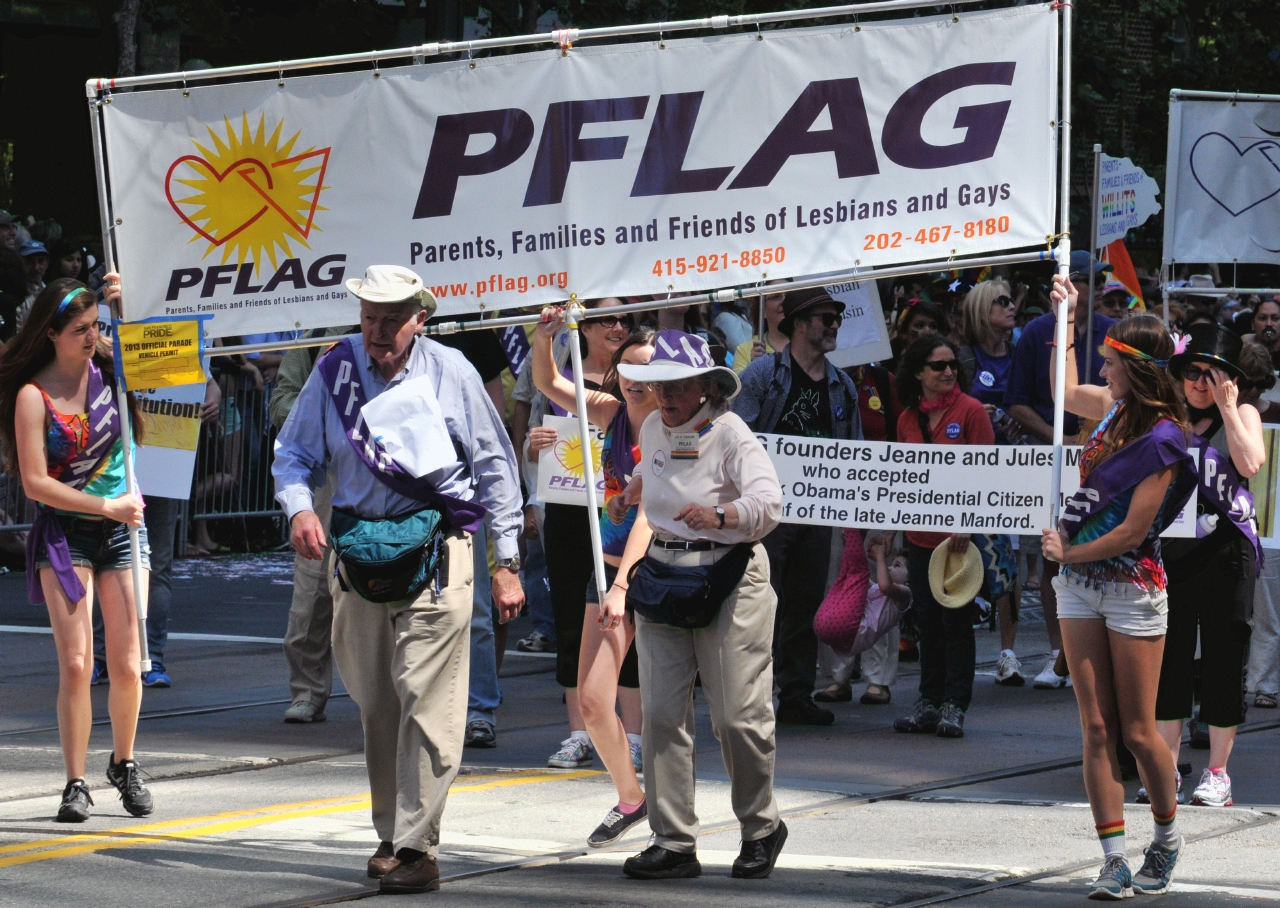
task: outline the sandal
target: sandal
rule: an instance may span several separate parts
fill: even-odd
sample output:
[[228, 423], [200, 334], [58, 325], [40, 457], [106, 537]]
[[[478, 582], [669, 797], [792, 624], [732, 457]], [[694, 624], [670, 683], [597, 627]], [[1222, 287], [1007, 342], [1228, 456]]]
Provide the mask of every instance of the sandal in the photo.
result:
[[1253, 705], [1258, 708], [1274, 709], [1277, 708], [1277, 694], [1263, 693], [1256, 693]]
[[888, 704], [891, 699], [891, 691], [887, 686], [875, 684], [869, 684], [866, 690], [860, 699], [861, 703], [867, 705], [881, 705]]
[[833, 683], [825, 689], [813, 695], [813, 700], [817, 702], [833, 703], [842, 702], [850, 702], [852, 698], [851, 686], [837, 683]]

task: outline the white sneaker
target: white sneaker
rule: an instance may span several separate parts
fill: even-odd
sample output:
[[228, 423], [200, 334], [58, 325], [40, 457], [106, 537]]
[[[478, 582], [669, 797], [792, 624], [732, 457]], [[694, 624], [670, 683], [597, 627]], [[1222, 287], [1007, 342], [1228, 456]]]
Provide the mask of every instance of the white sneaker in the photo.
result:
[[638, 773], [643, 773], [643, 760], [642, 747], [641, 742], [629, 741], [629, 745], [630, 753], [635, 771]]
[[1221, 807], [1232, 806], [1233, 802], [1230, 778], [1224, 770], [1214, 771], [1206, 767], [1203, 773], [1199, 784], [1193, 793], [1191, 804], [1200, 806]]
[[1057, 674], [1054, 669], [1057, 658], [1057, 652], [1051, 654], [1043, 669], [1035, 678], [1032, 686], [1037, 689], [1058, 689], [1072, 686], [1069, 676], [1064, 677]]
[[1020, 671], [1020, 663], [1013, 651], [1006, 649], [1001, 652], [996, 668], [995, 683], [1007, 686], [1022, 686], [1026, 683]]
[[559, 750], [549, 758], [547, 764], [550, 768], [571, 769], [591, 765], [594, 759], [594, 751], [588, 739], [572, 736], [562, 742]]

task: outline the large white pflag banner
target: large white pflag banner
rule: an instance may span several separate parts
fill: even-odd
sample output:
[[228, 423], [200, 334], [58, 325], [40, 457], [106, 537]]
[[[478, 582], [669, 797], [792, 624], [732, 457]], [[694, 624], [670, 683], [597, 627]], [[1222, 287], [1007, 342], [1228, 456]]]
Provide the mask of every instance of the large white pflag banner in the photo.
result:
[[1165, 262], [1238, 262], [1280, 264], [1280, 102], [1181, 99], [1171, 98], [1166, 172], [1164, 256]]
[[342, 282], [375, 262], [401, 264], [420, 273], [447, 315], [602, 296], [682, 293], [783, 278], [1042, 245], [1055, 228], [1058, 18], [1047, 3], [994, 11], [873, 23], [559, 50], [441, 63], [112, 95], [104, 113], [110, 190], [128, 318], [209, 312], [212, 336], [350, 324], [356, 309]]

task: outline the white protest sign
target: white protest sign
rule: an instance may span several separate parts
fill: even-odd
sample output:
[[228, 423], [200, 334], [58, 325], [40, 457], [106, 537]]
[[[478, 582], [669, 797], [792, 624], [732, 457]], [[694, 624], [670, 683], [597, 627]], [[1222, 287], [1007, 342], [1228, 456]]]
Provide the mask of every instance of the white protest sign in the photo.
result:
[[1128, 158], [1116, 158], [1102, 154], [1099, 161], [1100, 172], [1096, 214], [1097, 232], [1097, 247], [1104, 247], [1116, 240], [1122, 240], [1128, 231], [1139, 227], [1162, 209], [1156, 198], [1160, 190], [1154, 180]]
[[1238, 262], [1280, 264], [1280, 103], [1243, 100], [1182, 100], [1175, 93], [1170, 103], [1163, 252], [1164, 262]]
[[342, 283], [375, 262], [415, 268], [437, 297], [441, 316], [586, 298], [691, 292], [841, 270], [974, 255], [1042, 244], [1055, 229], [1058, 16], [1047, 3], [1004, 9], [818, 27], [559, 49], [325, 74], [201, 83], [113, 94], [102, 112], [120, 270], [129, 282], [126, 318], [210, 313], [210, 337], [352, 324], [357, 308]]
[[1049, 523], [1051, 447], [934, 445], [804, 438], [760, 433], [783, 488], [783, 522], [898, 530], [1034, 534]]
[[846, 368], [889, 358], [893, 353], [875, 281], [867, 281], [830, 285], [825, 288], [836, 301], [844, 305], [843, 321], [837, 334], [837, 349], [826, 355], [836, 368]]
[[139, 485], [144, 495], [186, 500], [190, 497], [200, 431], [200, 412], [205, 396], [205, 382], [136, 392], [143, 425], [143, 444], [138, 447], [135, 470]]
[[[540, 452], [538, 462], [538, 499], [543, 502], [586, 506], [587, 502], [581, 439], [578, 420], [574, 417], [546, 416], [541, 424], [557, 431], [557, 441], [555, 445]], [[602, 469], [602, 460], [604, 436], [595, 426], [591, 426], [592, 436], [592, 458], [596, 474], [597, 502], [602, 504], [604, 499], [604, 479]]]

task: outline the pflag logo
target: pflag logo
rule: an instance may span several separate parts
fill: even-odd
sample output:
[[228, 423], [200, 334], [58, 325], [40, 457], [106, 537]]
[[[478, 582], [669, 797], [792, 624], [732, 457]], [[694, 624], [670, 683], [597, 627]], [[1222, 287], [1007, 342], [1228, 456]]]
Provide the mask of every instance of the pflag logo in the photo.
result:
[[190, 242], [206, 242], [205, 257], [221, 248], [221, 263], [253, 261], [256, 271], [264, 258], [277, 266], [277, 247], [286, 259], [295, 257], [291, 241], [310, 249], [307, 241], [312, 231], [321, 229], [315, 223], [317, 212], [327, 210], [319, 204], [331, 148], [310, 148], [295, 154], [301, 130], [282, 142], [284, 120], [278, 121], [268, 136], [265, 115], [261, 116], [255, 130], [251, 130], [246, 112], [238, 135], [229, 119], [224, 118], [225, 139], [208, 126], [211, 148], [192, 141], [199, 154], [184, 155], [173, 162], [166, 173], [165, 192], [170, 205], [184, 224], [193, 232]]

